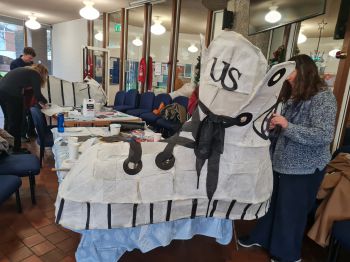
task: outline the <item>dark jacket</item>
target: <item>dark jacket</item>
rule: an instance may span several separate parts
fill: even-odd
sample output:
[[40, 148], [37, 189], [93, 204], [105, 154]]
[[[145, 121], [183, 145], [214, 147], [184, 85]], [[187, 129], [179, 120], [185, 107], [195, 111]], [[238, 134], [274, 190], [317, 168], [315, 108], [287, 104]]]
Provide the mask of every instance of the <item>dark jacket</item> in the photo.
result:
[[10, 65], [10, 70], [11, 70], [21, 67], [29, 66], [33, 64], [33, 62], [27, 63], [22, 60], [22, 54], [20, 57], [12, 61]]
[[34, 95], [38, 102], [42, 102], [46, 104], [47, 102], [46, 98], [42, 95], [41, 90], [41, 79], [39, 73], [32, 69], [27, 67], [20, 67], [22, 68], [17, 68], [7, 73], [4, 78], [0, 82], [0, 91], [1, 95], [7, 95], [11, 97], [23, 97], [24, 89], [27, 88], [32, 88]]

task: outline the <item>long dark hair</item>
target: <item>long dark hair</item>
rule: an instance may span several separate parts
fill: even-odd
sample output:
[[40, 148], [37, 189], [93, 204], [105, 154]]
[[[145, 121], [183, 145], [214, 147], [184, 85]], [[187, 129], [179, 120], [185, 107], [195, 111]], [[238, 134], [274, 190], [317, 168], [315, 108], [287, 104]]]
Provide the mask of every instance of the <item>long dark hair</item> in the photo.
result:
[[288, 60], [296, 62], [296, 67], [297, 75], [295, 81], [295, 86], [292, 88], [289, 82], [286, 80], [283, 85], [280, 95], [281, 100], [285, 103], [288, 99], [292, 98], [294, 103], [308, 100], [319, 92], [326, 89], [325, 82], [320, 78], [317, 67], [313, 60], [307, 55], [303, 54], [292, 57]]

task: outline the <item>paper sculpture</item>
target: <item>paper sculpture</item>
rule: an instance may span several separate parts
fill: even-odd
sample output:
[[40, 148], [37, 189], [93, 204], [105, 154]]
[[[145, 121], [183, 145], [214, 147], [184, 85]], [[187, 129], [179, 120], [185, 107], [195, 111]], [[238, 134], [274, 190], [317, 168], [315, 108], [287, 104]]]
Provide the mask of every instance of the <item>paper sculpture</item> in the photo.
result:
[[272, 191], [272, 173], [267, 126], [269, 117], [277, 105], [276, 100], [284, 81], [295, 68], [294, 62], [287, 62], [274, 66], [266, 74], [267, 62], [260, 50], [239, 34], [232, 32], [224, 32], [210, 44], [209, 49], [202, 49], [201, 74], [198, 109], [193, 116], [183, 127], [180, 133], [163, 142], [138, 143], [134, 141], [111, 143], [100, 143], [88, 149], [66, 176], [59, 189], [56, 205], [56, 222], [72, 229], [103, 229], [135, 226], [200, 216], [216, 217], [231, 219], [253, 219], [261, 217], [267, 212]]

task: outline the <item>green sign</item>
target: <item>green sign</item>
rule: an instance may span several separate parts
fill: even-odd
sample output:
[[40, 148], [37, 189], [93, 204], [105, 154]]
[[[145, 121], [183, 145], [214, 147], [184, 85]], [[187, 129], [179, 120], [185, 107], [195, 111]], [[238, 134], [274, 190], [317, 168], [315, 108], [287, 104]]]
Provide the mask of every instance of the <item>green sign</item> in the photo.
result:
[[115, 23], [115, 32], [121, 32], [121, 24], [117, 23], [116, 25]]

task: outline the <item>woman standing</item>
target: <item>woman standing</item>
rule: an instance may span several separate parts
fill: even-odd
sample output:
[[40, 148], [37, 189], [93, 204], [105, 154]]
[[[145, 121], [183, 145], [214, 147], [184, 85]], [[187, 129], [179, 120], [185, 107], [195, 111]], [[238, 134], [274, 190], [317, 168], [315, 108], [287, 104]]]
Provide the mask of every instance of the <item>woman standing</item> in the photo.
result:
[[36, 64], [29, 67], [16, 68], [8, 73], [6, 75], [0, 82], [0, 102], [5, 118], [5, 128], [14, 138], [14, 152], [21, 152], [21, 125], [24, 111], [23, 102], [25, 89], [33, 89], [34, 96], [42, 107], [46, 107], [47, 101], [41, 92], [41, 87], [45, 84], [48, 74], [47, 68], [40, 64]]
[[317, 67], [311, 58], [306, 55], [299, 55], [289, 59], [296, 62], [296, 69], [288, 78], [282, 90], [282, 100], [283, 104], [282, 113], [273, 115], [270, 125], [272, 141], [271, 156], [274, 175], [273, 191], [268, 213], [258, 221], [256, 226], [248, 238], [243, 238], [238, 241], [241, 246], [248, 247], [256, 245], [264, 248], [269, 251], [272, 261], [288, 262], [295, 261], [301, 261], [301, 250], [305, 227], [307, 222], [307, 216], [315, 201], [317, 192], [324, 175], [326, 165], [331, 158], [330, 151], [330, 144], [333, 139], [337, 109], [336, 100], [332, 92], [327, 89], [319, 76]]

